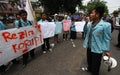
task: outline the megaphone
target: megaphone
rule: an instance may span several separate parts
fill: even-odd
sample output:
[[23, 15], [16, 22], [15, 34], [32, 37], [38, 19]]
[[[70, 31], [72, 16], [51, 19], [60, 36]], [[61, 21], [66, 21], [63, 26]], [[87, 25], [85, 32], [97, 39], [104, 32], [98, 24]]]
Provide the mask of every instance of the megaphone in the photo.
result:
[[116, 67], [117, 66], [117, 62], [113, 57], [103, 56], [103, 60], [105, 65], [108, 67], [108, 71], [112, 70], [111, 69]]

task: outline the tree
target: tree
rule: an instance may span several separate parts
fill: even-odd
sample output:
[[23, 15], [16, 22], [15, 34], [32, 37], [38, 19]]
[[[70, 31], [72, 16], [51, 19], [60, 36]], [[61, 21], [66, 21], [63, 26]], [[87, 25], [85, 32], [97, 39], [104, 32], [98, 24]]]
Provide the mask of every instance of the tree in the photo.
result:
[[80, 5], [78, 6], [82, 5], [82, 0], [40, 0], [42, 4], [45, 9], [45, 12], [53, 13], [62, 12], [69, 12], [74, 13], [75, 11], [75, 9], [76, 5]]
[[87, 7], [87, 12], [90, 13], [95, 6], [104, 6], [105, 8], [105, 12], [109, 13], [108, 12], [108, 8], [106, 4], [108, 2], [97, 0], [92, 1], [88, 2]]

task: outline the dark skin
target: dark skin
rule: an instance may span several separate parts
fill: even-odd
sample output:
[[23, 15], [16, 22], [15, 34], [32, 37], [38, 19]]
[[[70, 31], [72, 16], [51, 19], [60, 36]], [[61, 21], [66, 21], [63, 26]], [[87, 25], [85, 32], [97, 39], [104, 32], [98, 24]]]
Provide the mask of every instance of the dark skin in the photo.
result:
[[20, 15], [16, 15], [16, 19], [19, 20], [20, 20]]
[[[22, 19], [24, 22], [27, 21], [27, 13], [23, 13], [20, 15]], [[19, 26], [18, 28], [20, 28]]]
[[99, 13], [98, 13], [94, 10], [93, 10], [90, 15], [90, 18], [93, 22], [93, 24], [97, 24], [100, 20]]
[[27, 21], [27, 13], [23, 13], [22, 12], [21, 17], [23, 21]]
[[44, 22], [47, 18], [47, 15], [43, 13], [41, 16], [41, 17]]
[[[98, 13], [94, 10], [93, 10], [90, 15], [90, 19], [92, 20], [94, 25], [96, 25], [101, 19], [99, 13]], [[103, 54], [107, 56], [110, 56], [110, 53], [107, 51], [106, 50]]]

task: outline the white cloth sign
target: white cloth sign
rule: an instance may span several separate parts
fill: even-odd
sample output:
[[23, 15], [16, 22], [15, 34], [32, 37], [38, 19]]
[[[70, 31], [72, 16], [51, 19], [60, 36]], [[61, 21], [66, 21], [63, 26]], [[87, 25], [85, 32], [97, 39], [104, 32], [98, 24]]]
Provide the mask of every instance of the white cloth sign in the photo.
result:
[[32, 50], [32, 49], [37, 47], [43, 44], [43, 40], [41, 31], [40, 26], [41, 25], [36, 25], [32, 26], [22, 27], [18, 29], [19, 28], [16, 28], [5, 30], [0, 31], [0, 65], [2, 65], [9, 62], [10, 61], [16, 58], [29, 51]]
[[35, 24], [35, 12], [33, 10], [30, 0], [26, 0], [26, 4], [25, 9], [27, 12], [27, 20], [29, 20]]
[[55, 26], [56, 28], [55, 22], [42, 22], [44, 23], [40, 23], [42, 32], [43, 38], [47, 38], [52, 37], [55, 35]]
[[85, 21], [78, 21], [80, 22], [75, 22], [76, 33], [77, 32], [83, 32], [84, 27], [85, 23]]

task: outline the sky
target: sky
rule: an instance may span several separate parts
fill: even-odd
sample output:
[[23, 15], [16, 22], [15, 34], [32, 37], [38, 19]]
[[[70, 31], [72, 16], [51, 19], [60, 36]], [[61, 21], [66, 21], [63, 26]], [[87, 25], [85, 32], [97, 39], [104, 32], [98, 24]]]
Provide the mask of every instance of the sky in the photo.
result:
[[[109, 8], [109, 13], [111, 13], [115, 10], [119, 10], [117, 9], [120, 8], [120, 0], [102, 0], [107, 2], [108, 10]], [[83, 0], [84, 5], [88, 4], [86, 3], [90, 1], [91, 0]]]

